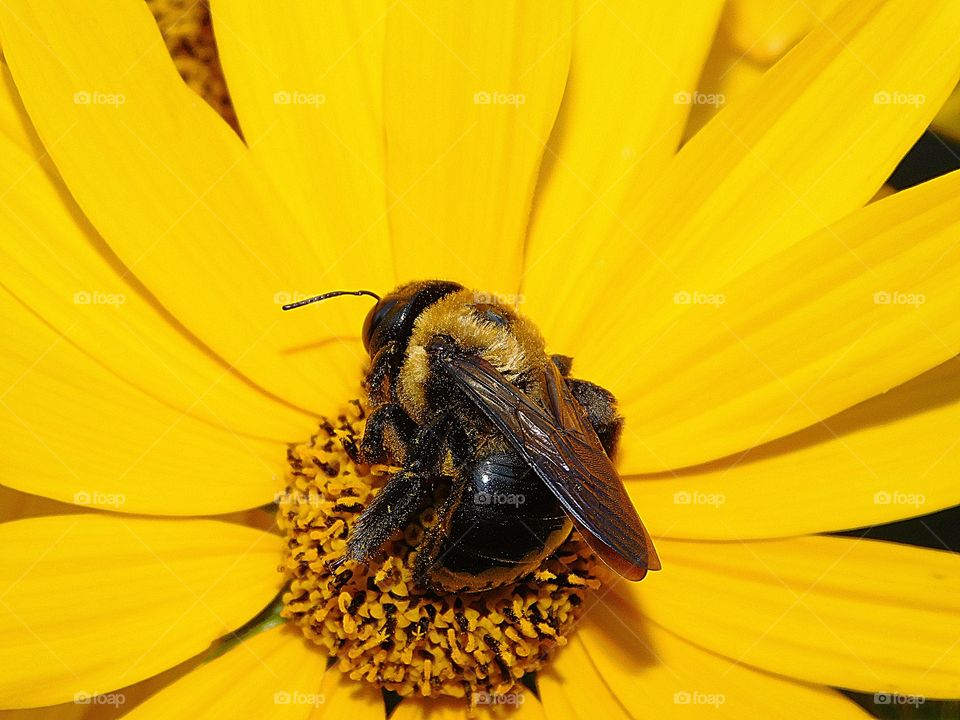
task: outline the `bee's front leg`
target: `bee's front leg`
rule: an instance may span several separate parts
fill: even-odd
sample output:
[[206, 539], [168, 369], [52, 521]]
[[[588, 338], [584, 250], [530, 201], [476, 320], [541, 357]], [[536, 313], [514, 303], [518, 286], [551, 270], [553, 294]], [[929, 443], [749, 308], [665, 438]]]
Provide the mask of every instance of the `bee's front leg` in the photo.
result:
[[397, 532], [414, 519], [432, 495], [433, 482], [432, 477], [410, 470], [405, 469], [393, 475], [384, 487], [364, 510], [361, 514], [348, 539], [344, 559], [365, 562]]
[[407, 441], [415, 435], [416, 425], [402, 406], [396, 403], [390, 403], [378, 407], [372, 412], [366, 423], [360, 446], [360, 458], [367, 463], [403, 463], [407, 448]]
[[372, 359], [370, 369], [365, 379], [364, 384], [369, 396], [369, 401], [373, 406], [389, 402], [392, 389], [389, 384], [389, 378], [397, 378], [404, 359], [404, 347], [396, 341], [392, 341], [383, 346]]

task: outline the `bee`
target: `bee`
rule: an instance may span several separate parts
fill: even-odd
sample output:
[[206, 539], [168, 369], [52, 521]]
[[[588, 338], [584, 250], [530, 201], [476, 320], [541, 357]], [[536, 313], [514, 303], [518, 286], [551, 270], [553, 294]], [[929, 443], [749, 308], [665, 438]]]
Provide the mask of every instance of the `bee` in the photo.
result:
[[543, 338], [533, 323], [507, 306], [449, 281], [423, 281], [404, 284], [383, 297], [369, 291], [336, 291], [284, 306], [285, 310], [341, 295], [368, 295], [377, 301], [364, 320], [361, 338], [371, 361], [364, 382], [370, 412], [359, 447], [362, 462], [385, 463], [400, 467], [360, 515], [348, 538], [342, 559], [364, 563], [389, 540], [431, 505], [440, 482], [449, 491], [436, 508], [436, 521], [425, 534], [414, 559], [414, 580], [420, 587], [444, 592], [479, 592], [514, 582], [537, 569], [569, 536], [574, 526], [601, 560], [628, 580], [640, 580], [661, 562], [611, 460], [622, 426], [613, 395], [596, 384], [570, 377], [572, 358], [547, 354]]

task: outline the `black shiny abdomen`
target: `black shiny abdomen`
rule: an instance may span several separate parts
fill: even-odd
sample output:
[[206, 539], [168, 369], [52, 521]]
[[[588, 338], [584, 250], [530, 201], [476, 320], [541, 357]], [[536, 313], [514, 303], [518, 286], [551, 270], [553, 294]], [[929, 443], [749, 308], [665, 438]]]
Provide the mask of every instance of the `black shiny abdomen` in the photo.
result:
[[514, 581], [520, 576], [537, 568], [569, 535], [572, 525], [555, 497], [522, 459], [510, 452], [501, 452], [478, 460], [464, 467], [439, 520], [445, 531], [437, 535], [434, 544], [421, 548], [420, 570], [427, 584], [446, 591], [483, 590]]

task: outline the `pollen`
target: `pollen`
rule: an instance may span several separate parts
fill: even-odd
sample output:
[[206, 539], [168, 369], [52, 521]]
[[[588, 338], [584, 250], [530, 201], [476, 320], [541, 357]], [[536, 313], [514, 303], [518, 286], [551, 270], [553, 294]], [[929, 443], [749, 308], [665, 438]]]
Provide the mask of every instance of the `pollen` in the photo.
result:
[[434, 508], [429, 506], [366, 565], [352, 562], [337, 564], [356, 519], [384, 485], [395, 468], [365, 465], [356, 460], [356, 448], [362, 434], [364, 410], [358, 401], [346, 413], [321, 423], [318, 433], [307, 442], [288, 448], [288, 484], [278, 503], [278, 524], [287, 537], [287, 554], [282, 568], [290, 584], [284, 594], [282, 615], [334, 659], [340, 672], [405, 696], [450, 696], [463, 699], [472, 706], [489, 702], [488, 697], [522, 692], [524, 675], [541, 669], [556, 649], [566, 643], [591, 589], [598, 587], [595, 555], [574, 535], [533, 574], [496, 590], [476, 594], [442, 595], [414, 586], [413, 567], [418, 545], [436, 518]]

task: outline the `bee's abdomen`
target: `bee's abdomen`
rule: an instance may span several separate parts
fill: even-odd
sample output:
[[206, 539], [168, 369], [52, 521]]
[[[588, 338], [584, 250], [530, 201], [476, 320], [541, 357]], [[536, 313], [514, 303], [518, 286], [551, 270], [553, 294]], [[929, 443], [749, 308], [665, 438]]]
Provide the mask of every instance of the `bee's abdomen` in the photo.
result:
[[458, 493], [458, 501], [450, 504], [442, 521], [446, 530], [437, 547], [428, 549], [434, 560], [428, 572], [428, 583], [448, 591], [487, 589], [511, 582], [533, 570], [567, 538], [572, 526], [555, 497], [522, 459], [513, 453], [505, 452], [487, 456], [465, 467], [455, 488]]

